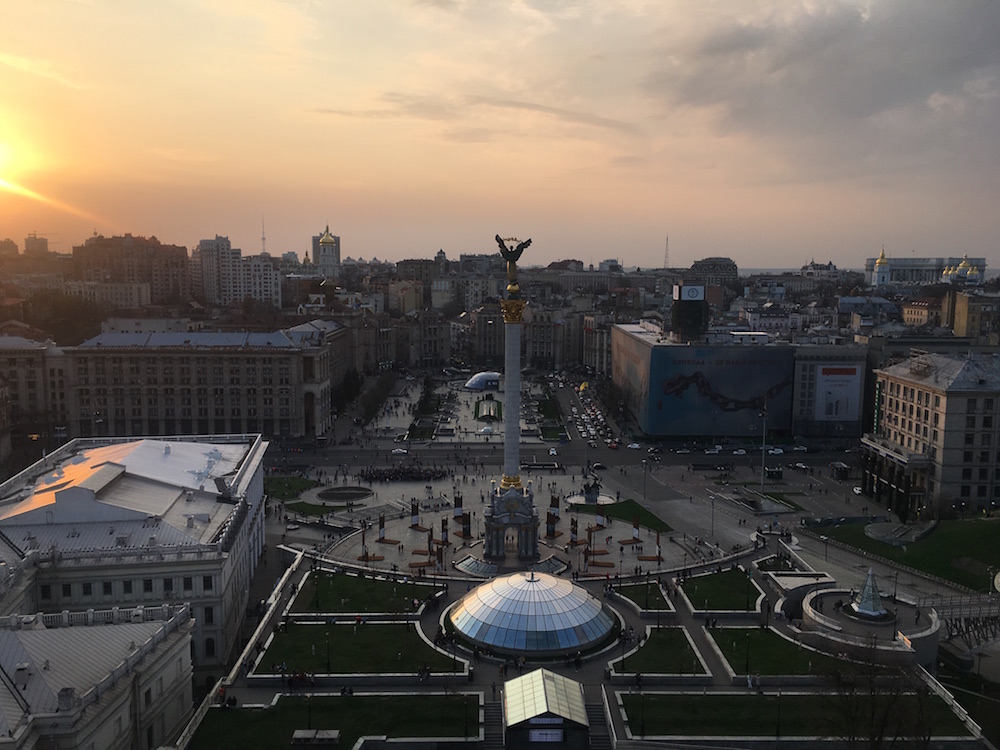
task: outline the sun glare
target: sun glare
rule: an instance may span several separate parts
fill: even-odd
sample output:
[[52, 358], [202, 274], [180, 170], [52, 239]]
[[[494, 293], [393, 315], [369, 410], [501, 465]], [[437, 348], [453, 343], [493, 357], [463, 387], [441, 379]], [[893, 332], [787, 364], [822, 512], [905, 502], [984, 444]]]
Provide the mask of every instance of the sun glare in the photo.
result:
[[45, 196], [19, 184], [0, 178], [0, 191], [4, 191], [39, 202], [64, 212], [99, 223], [104, 223], [101, 218], [86, 211], [61, 201]]

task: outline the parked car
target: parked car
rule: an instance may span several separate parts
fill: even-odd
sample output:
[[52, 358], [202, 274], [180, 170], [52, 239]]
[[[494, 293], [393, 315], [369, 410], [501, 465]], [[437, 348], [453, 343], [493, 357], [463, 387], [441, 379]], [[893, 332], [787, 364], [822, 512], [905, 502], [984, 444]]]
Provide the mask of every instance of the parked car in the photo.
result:
[[738, 456], [744, 456], [747, 454], [746, 450], [741, 448], [742, 449], [737, 449], [733, 451], [733, 455]]
[[796, 445], [791, 449], [795, 452], [808, 452], [808, 447], [799, 445]]
[[406, 455], [408, 452], [408, 450], [404, 448], [395, 448], [390, 452], [394, 455]]
[[784, 449], [777, 447], [775, 447], [768, 450], [768, 454], [773, 455], [784, 455]]
[[594, 470], [604, 470], [607, 468], [603, 463], [599, 462], [594, 462], [592, 466], [593, 471]]
[[554, 448], [550, 448], [548, 452], [549, 456], [555, 456], [559, 455], [557, 449], [553, 447]]
[[853, 493], [856, 495], [862, 495], [863, 491], [861, 487], [860, 486], [857, 486], [853, 487]]
[[627, 445], [628, 450], [629, 449], [635, 450], [640, 449], [641, 445], [635, 442], [634, 442]]

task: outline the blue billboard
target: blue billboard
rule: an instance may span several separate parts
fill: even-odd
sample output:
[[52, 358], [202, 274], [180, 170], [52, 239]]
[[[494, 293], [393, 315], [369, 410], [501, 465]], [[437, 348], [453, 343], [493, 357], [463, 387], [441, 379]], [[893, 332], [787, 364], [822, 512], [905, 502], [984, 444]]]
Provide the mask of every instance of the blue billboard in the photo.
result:
[[650, 356], [649, 388], [644, 431], [651, 435], [676, 436], [760, 437], [762, 426], [761, 412], [766, 408], [768, 431], [787, 431], [791, 423], [791, 406], [794, 363], [793, 347], [749, 346], [683, 346], [659, 345], [653, 347]]

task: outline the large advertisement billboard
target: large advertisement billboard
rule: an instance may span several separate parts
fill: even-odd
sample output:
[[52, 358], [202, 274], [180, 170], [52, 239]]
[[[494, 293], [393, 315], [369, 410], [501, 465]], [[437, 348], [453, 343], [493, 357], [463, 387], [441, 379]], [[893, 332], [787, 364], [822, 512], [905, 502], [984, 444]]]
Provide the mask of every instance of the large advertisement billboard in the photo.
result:
[[767, 432], [784, 432], [790, 429], [794, 355], [793, 347], [749, 346], [678, 346], [653, 346], [650, 355], [647, 406], [638, 413], [640, 426], [648, 434], [662, 436], [752, 437], [760, 440], [763, 421], [761, 414], [766, 409]]
[[864, 379], [862, 368], [856, 364], [845, 363], [816, 366], [816, 390], [814, 419], [818, 421], [856, 421], [860, 418], [863, 395]]
[[627, 408], [636, 418], [640, 425], [643, 425], [644, 415], [648, 405], [651, 341], [641, 334], [627, 333], [628, 328], [639, 328], [632, 326], [613, 326], [612, 331], [612, 380], [622, 390]]

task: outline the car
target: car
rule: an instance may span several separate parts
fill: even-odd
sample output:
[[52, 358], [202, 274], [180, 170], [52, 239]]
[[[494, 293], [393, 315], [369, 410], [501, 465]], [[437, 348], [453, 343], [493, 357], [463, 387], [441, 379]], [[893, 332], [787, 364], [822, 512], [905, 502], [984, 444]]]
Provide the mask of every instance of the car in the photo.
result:
[[295, 531], [301, 529], [300, 525], [294, 523], [290, 523], [286, 525], [286, 530], [289, 531]]
[[604, 470], [607, 468], [603, 463], [599, 462], [594, 462], [592, 466], [593, 471], [594, 470]]
[[857, 486], [853, 487], [853, 493], [856, 495], [862, 495], [863, 491], [861, 487], [860, 486]]
[[589, 440], [587, 445], [591, 448], [597, 448], [598, 446], [597, 441], [595, 440]]
[[549, 448], [548, 452], [549, 456], [555, 456], [559, 455], [557, 449], [553, 447], [554, 448]]
[[795, 452], [808, 452], [808, 447], [799, 445], [796, 445], [791, 449]]
[[713, 448], [708, 448], [703, 451], [707, 455], [717, 455], [721, 452], [718, 448], [712, 447]]
[[808, 466], [801, 462], [799, 462], [795, 464], [795, 468], [799, 470], [804, 472], [808, 471]]
[[641, 448], [640, 444], [635, 442], [627, 444], [627, 448], [633, 450], [637, 450]]
[[737, 449], [733, 451], [733, 455], [738, 456], [743, 456], [747, 455], [747, 453], [745, 449]]
[[392, 455], [406, 455], [408, 452], [408, 450], [404, 448], [395, 448], [391, 450]]
[[690, 450], [686, 448], [680, 448], [675, 451], [676, 454], [690, 454]]
[[661, 453], [662, 451], [659, 447], [655, 446], [653, 446], [648, 448], [647, 453], [650, 455], [657, 455]]
[[616, 441], [612, 441], [608, 443], [608, 448], [611, 449], [615, 450], [619, 449], [619, 445]]
[[784, 455], [784, 449], [777, 447], [775, 447], [768, 450], [768, 454], [773, 455]]

